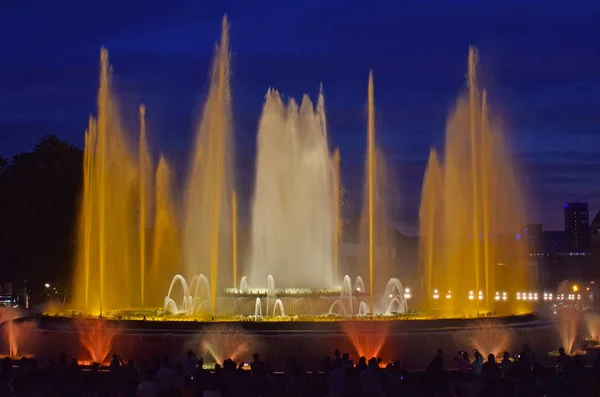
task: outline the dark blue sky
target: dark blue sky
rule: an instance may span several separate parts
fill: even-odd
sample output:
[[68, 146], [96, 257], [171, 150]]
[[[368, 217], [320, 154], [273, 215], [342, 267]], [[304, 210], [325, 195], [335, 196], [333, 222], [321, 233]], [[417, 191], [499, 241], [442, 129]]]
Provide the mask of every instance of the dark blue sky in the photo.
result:
[[139, 102], [146, 103], [153, 147], [166, 153], [183, 173], [200, 105], [206, 92], [209, 61], [220, 32], [220, 22], [224, 12], [230, 17], [234, 72], [232, 82], [239, 185], [249, 190], [258, 118], [266, 90], [273, 85], [285, 95], [298, 97], [305, 92], [315, 96], [322, 81], [325, 90], [331, 144], [341, 148], [343, 181], [355, 195], [360, 184], [365, 147], [366, 85], [369, 68], [375, 72], [378, 138], [396, 172], [403, 205], [396, 218], [403, 232], [415, 233], [420, 186], [429, 147], [442, 144], [445, 119], [464, 83], [468, 46], [473, 43], [480, 49], [481, 71], [494, 111], [508, 129], [522, 179], [530, 193], [531, 221], [541, 221], [547, 229], [562, 228], [564, 201], [578, 199], [590, 201], [592, 216], [600, 205], [600, 1], [582, 0], [576, 2], [540, 1], [431, 0], [362, 2], [311, 0], [298, 2], [276, 1], [106, 1], [98, 2], [57, 0], [32, 2], [5, 1], [0, 18], [0, 40], [3, 49], [0, 70], [0, 153], [6, 155], [31, 148], [42, 135], [52, 133], [81, 146], [88, 115], [95, 110], [99, 49], [102, 44], [109, 49], [124, 115], [134, 120]]

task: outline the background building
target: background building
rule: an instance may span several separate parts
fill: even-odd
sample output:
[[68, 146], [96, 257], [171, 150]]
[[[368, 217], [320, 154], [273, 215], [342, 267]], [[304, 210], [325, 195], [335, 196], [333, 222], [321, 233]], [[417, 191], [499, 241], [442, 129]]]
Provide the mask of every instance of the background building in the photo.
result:
[[590, 252], [591, 246], [591, 233], [589, 219], [588, 203], [573, 202], [575, 203], [566, 203], [564, 207], [565, 229], [567, 246], [566, 247], [568, 252], [577, 253], [581, 253]]

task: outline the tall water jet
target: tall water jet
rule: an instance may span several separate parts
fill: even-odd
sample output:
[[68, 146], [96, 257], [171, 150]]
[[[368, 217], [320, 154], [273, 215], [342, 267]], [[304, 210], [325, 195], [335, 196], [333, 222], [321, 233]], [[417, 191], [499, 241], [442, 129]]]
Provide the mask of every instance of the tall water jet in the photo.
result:
[[139, 248], [140, 280], [141, 304], [144, 307], [145, 289], [145, 269], [147, 265], [146, 261], [147, 221], [150, 212], [149, 209], [150, 206], [149, 199], [151, 195], [151, 188], [149, 183], [151, 171], [151, 161], [149, 153], [146, 134], [145, 115], [145, 106], [141, 105], [139, 109], [140, 125], [140, 131], [138, 161], [139, 183]]
[[250, 286], [263, 286], [268, 275], [272, 275], [283, 288], [297, 287], [320, 288], [333, 287], [334, 260], [333, 253], [334, 238], [333, 179], [332, 162], [328, 148], [323, 93], [320, 94], [315, 109], [308, 96], [304, 95], [300, 108], [293, 99], [285, 106], [277, 90], [268, 90], [259, 126], [257, 141], [256, 177], [252, 210], [252, 247], [249, 277]]
[[374, 178], [374, 163], [375, 149], [374, 136], [375, 132], [374, 119], [374, 93], [373, 74], [371, 70], [369, 75], [368, 92], [368, 151], [367, 155], [368, 167], [368, 190], [369, 194], [368, 198], [369, 214], [369, 300], [370, 313], [373, 313], [373, 232], [374, 224], [373, 226], [374, 196], [374, 188], [373, 184]]
[[222, 232], [230, 227], [230, 204], [232, 187], [231, 168], [231, 103], [229, 82], [230, 74], [230, 61], [227, 17], [223, 17], [221, 40], [215, 51], [208, 96], [204, 106], [203, 115], [198, 129], [194, 155], [185, 195], [184, 248], [184, 268], [187, 275], [199, 273], [209, 274], [212, 294], [211, 305], [211, 314], [215, 315], [218, 270], [220, 263], [220, 252], [224, 243], [220, 237]]
[[[76, 308], [100, 314], [103, 310], [140, 305], [140, 267], [128, 264], [139, 264], [139, 255], [134, 249], [138, 239], [137, 226], [138, 213], [136, 192], [138, 172], [135, 159], [131, 156], [126, 144], [126, 135], [121, 125], [116, 103], [111, 93], [108, 54], [106, 50], [102, 48], [100, 67], [100, 86], [98, 96], [97, 122], [91, 117], [86, 133], [84, 155], [84, 189], [82, 197], [74, 288], [74, 296]], [[106, 278], [110, 273], [110, 281]]]
[[336, 283], [338, 279], [339, 265], [339, 246], [341, 239], [341, 230], [340, 207], [340, 190], [341, 186], [340, 175], [340, 154], [339, 149], [336, 148], [333, 154], [333, 208], [334, 214], [333, 218], [334, 222], [333, 227], [334, 234], [333, 241], [333, 256], [334, 274], [333, 278]]
[[232, 194], [232, 253], [233, 259], [232, 257], [233, 267], [233, 288], [237, 288], [237, 197], [235, 191]]
[[420, 256], [422, 283], [421, 281], [422, 299], [422, 303], [427, 307], [431, 307], [431, 301], [433, 298], [434, 287], [432, 283], [435, 259], [441, 254], [441, 247], [435, 245], [436, 241], [439, 246], [439, 231], [436, 227], [436, 221], [441, 215], [440, 211], [442, 202], [443, 181], [438, 157], [435, 149], [431, 149], [422, 189], [422, 197], [419, 214], [419, 218], [421, 227], [420, 246]]
[[[507, 150], [502, 132], [497, 125], [490, 122], [486, 93], [479, 88], [476, 76], [477, 57], [475, 49], [471, 48], [469, 53], [468, 72], [468, 90], [459, 98], [447, 124], [443, 161], [438, 160], [436, 152], [432, 151], [424, 182], [420, 212], [422, 277], [429, 308], [440, 311], [445, 315], [456, 315], [484, 312], [499, 312], [520, 313], [529, 310], [527, 303], [516, 299], [516, 292], [525, 288], [532, 289], [525, 238], [521, 239], [524, 218], [523, 201], [517, 185], [513, 165]], [[439, 299], [439, 294], [432, 295], [434, 290], [453, 291], [450, 299]], [[492, 301], [490, 297], [507, 292], [509, 300]]]
[[[181, 253], [181, 244], [176, 216], [175, 205], [172, 195], [172, 172], [165, 158], [161, 155], [155, 172], [154, 195], [154, 214], [152, 246], [152, 253], [150, 275], [146, 280], [149, 291], [155, 292], [159, 291], [163, 293], [167, 286], [168, 282], [181, 267], [182, 262]], [[145, 298], [153, 306], [158, 306], [161, 301], [157, 299], [162, 295], [154, 293]]]
[[373, 291], [383, 287], [391, 275], [390, 273], [395, 267], [394, 261], [395, 257], [394, 242], [390, 233], [391, 229], [388, 225], [388, 206], [396, 207], [396, 190], [387, 168], [383, 154], [376, 144], [375, 126], [374, 84], [372, 70], [369, 75], [368, 92], [367, 154], [366, 154], [363, 204], [359, 229], [360, 247], [365, 251], [362, 255], [368, 265], [356, 270], [359, 274], [369, 274], [369, 307], [372, 314], [374, 309]]

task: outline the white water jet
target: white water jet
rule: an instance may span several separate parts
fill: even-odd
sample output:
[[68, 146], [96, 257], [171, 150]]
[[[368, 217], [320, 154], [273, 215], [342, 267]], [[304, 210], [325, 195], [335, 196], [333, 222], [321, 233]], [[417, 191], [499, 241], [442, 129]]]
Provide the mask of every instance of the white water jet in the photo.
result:
[[262, 310], [261, 301], [259, 297], [257, 297], [255, 302], [254, 319], [256, 322], [260, 316], [261, 319], [262, 317]]
[[240, 292], [245, 293], [247, 293], [249, 289], [248, 285], [248, 281], [246, 276], [242, 276], [240, 280], [240, 286], [239, 288]]
[[341, 300], [337, 299], [333, 303], [330, 308], [328, 314], [331, 315], [343, 316], [347, 315], [346, 308], [344, 305]]
[[354, 287], [356, 292], [366, 292], [363, 280], [361, 276], [357, 276], [355, 280], [355, 282]]
[[[210, 310], [210, 286], [207, 278], [202, 274], [193, 276], [189, 285], [182, 275], [178, 274], [173, 277], [170, 285], [167, 296], [165, 297], [163, 311], [175, 314], [185, 314], [190, 315], [197, 314], [205, 310]], [[174, 287], [178, 283], [182, 286], [183, 296], [180, 306], [171, 296]]]
[[388, 282], [385, 287], [382, 299], [382, 303], [383, 309], [385, 314], [389, 315], [394, 307], [396, 313], [406, 313], [408, 309], [407, 302], [404, 296], [404, 290], [400, 281], [396, 278], [390, 278]]
[[[284, 308], [283, 303], [280, 299], [277, 299], [274, 304], [273, 313], [273, 317], [284, 317], [286, 316]], [[277, 311], [278, 307], [279, 309], [279, 316], [276, 315]]]
[[341, 297], [342, 302], [346, 301], [346, 313], [353, 316], [352, 293], [352, 286], [350, 277], [347, 275], [345, 275], [344, 280], [343, 278]]
[[369, 314], [369, 306], [363, 301], [361, 301], [359, 305], [358, 312], [358, 316], [365, 316]]
[[404, 313], [407, 311], [406, 300], [401, 300], [397, 297], [394, 297], [390, 302], [387, 308], [386, 307], [385, 315], [391, 315], [397, 313]]
[[333, 168], [327, 141], [324, 99], [321, 92], [315, 110], [308, 96], [304, 96], [300, 107], [292, 100], [285, 104], [276, 90], [268, 90], [259, 126], [257, 142], [256, 178], [252, 210], [252, 258], [250, 264], [250, 284], [254, 286], [261, 285], [267, 275], [273, 275], [284, 288], [331, 288], [333, 284]]
[[277, 299], [276, 291], [275, 287], [275, 283], [274, 279], [272, 275], [268, 275], [267, 280], [267, 301], [266, 314], [270, 313], [271, 303], [276, 301]]

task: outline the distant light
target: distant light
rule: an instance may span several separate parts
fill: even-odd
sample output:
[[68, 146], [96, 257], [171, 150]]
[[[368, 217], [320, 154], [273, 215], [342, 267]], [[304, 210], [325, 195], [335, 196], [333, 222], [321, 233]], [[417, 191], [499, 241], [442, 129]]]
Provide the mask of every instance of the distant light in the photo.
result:
[[579, 288], [580, 287], [576, 284], [575, 283], [572, 287], [573, 292], [578, 292]]
[[517, 233], [516, 235], [516, 239], [519, 240], [520, 240], [521, 236], [520, 233]]
[[405, 288], [405, 293], [410, 293], [410, 288]]
[[568, 203], [565, 203], [564, 208], [568, 208]]
[[360, 287], [356, 288], [357, 293], [358, 292], [362, 291], [361, 290]]
[[45, 288], [49, 288], [50, 286], [50, 284], [48, 283], [46, 283], [44, 284]]
[[393, 298], [393, 294], [389, 294], [389, 297], [390, 299]]

